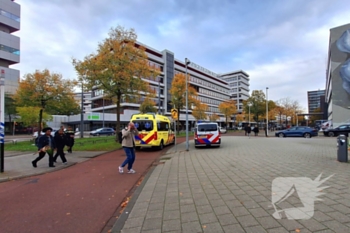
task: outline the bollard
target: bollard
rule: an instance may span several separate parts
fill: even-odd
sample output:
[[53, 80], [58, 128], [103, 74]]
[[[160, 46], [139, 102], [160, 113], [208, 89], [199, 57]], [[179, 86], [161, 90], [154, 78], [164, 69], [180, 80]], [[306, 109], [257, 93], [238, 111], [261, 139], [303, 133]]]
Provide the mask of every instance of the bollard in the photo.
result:
[[337, 155], [337, 160], [340, 162], [348, 162], [348, 140], [347, 136], [343, 135], [339, 135], [337, 138], [337, 148], [338, 146]]

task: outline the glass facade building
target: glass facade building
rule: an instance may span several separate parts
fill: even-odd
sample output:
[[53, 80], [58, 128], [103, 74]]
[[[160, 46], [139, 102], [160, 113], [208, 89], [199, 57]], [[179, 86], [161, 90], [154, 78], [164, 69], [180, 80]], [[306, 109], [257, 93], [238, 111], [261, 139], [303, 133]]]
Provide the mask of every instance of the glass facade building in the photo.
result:
[[18, 83], [20, 76], [19, 70], [13, 69], [9, 66], [20, 63], [20, 38], [12, 34], [20, 29], [20, 5], [11, 0], [0, 0], [0, 68], [1, 76], [5, 78], [5, 91], [10, 94], [14, 94], [18, 87]]
[[[243, 71], [232, 72], [225, 74], [217, 74], [205, 68], [198, 65], [193, 61], [187, 65], [187, 72], [190, 76], [189, 85], [197, 91], [199, 101], [208, 105], [208, 110], [207, 115], [216, 114], [221, 118], [217, 121], [224, 125], [225, 119], [224, 115], [220, 112], [218, 107], [222, 102], [233, 98], [235, 93], [238, 96], [240, 108], [242, 108], [242, 101], [249, 97], [249, 76]], [[149, 63], [153, 66], [158, 67], [162, 74], [155, 78], [142, 78], [149, 83], [152, 89], [156, 91], [156, 96], [154, 100], [156, 107], [160, 106], [159, 112], [170, 117], [170, 111], [173, 107], [171, 103], [171, 97], [170, 90], [174, 76], [179, 73], [185, 74], [186, 70], [185, 61], [176, 59], [175, 54], [168, 50], [159, 51], [139, 42], [137, 43], [145, 48]], [[101, 102], [103, 94], [101, 90], [96, 89], [92, 91], [91, 101], [92, 105], [91, 111], [97, 113], [111, 113], [115, 114], [116, 105], [112, 102]], [[128, 122], [132, 114], [139, 112], [139, 107], [143, 100], [141, 98], [138, 102], [130, 103], [122, 101], [121, 119], [122, 123]], [[192, 115], [192, 109], [189, 105], [189, 120], [190, 128], [194, 125], [196, 120]], [[232, 82], [226, 80], [227, 77], [236, 77], [237, 90], [233, 90]], [[180, 123], [184, 126], [186, 109], [182, 109], [180, 115]], [[229, 125], [232, 125], [232, 120]]]

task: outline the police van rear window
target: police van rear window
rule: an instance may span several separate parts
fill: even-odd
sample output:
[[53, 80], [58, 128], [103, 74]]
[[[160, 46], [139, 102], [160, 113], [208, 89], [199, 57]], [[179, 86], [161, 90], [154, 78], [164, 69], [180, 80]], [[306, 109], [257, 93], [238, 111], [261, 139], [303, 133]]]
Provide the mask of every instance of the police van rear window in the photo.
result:
[[201, 132], [216, 131], [218, 130], [218, 128], [217, 124], [205, 124], [201, 125], [198, 125], [198, 131]]
[[132, 122], [134, 123], [134, 124], [138, 131], [152, 131], [153, 129], [153, 123], [152, 121], [142, 120], [137, 120]]

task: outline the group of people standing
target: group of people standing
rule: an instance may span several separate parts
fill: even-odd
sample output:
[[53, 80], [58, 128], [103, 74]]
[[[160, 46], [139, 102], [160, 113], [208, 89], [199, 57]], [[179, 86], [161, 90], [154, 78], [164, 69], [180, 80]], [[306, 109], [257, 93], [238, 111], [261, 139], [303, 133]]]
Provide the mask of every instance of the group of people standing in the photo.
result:
[[[253, 130], [252, 127], [249, 123], [248, 125], [246, 125], [244, 129], [245, 131], [245, 136], [249, 136], [249, 138], [252, 131], [253, 131], [256, 137], [257, 135], [258, 137], [259, 132], [259, 128], [258, 125], [253, 126]], [[268, 136], [267, 133], [266, 126], [264, 128], [266, 138]]]
[[[42, 131], [46, 134], [39, 136], [36, 145], [38, 149], [38, 157], [34, 160], [32, 162], [33, 167], [37, 167], [37, 162], [44, 158], [47, 152], [49, 159], [49, 167], [55, 167], [54, 163], [56, 163], [59, 155], [63, 164], [67, 165], [67, 160], [65, 156], [64, 149], [67, 145], [67, 152], [72, 154], [72, 149], [74, 145], [74, 137], [75, 133], [70, 125], [66, 131], [62, 125], [59, 130], [55, 132], [54, 136], [50, 135], [53, 129], [49, 127], [45, 127]], [[54, 151], [56, 153], [54, 156]]]

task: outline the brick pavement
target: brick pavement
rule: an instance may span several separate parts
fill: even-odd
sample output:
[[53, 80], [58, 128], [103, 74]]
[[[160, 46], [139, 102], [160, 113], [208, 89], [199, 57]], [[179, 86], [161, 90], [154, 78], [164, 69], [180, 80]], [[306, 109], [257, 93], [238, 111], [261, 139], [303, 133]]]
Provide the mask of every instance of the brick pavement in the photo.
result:
[[[172, 148], [165, 156], [164, 163], [157, 166], [146, 182], [131, 211], [122, 215], [129, 215], [125, 223], [117, 222], [117, 224], [124, 224], [121, 232], [236, 232], [274, 232], [278, 233], [287, 232], [350, 232], [350, 165], [346, 163], [340, 163], [336, 161], [336, 139], [323, 137], [307, 139], [301, 138], [290, 138], [238, 137], [222, 137], [222, 146], [218, 148], [205, 148], [195, 149], [191, 140], [190, 151], [186, 153], [184, 143], [177, 146], [177, 152]], [[315, 201], [315, 213], [310, 220], [291, 220], [285, 219], [277, 220], [272, 216], [274, 209], [271, 203], [271, 189], [272, 181], [278, 177], [307, 177], [313, 180], [322, 172], [322, 178], [336, 174], [322, 185], [331, 187], [321, 191], [326, 194], [321, 197], [324, 201]], [[281, 204], [280, 208], [300, 207], [300, 201], [297, 196], [293, 195]]]

